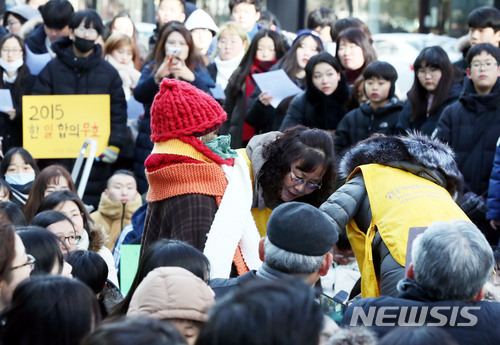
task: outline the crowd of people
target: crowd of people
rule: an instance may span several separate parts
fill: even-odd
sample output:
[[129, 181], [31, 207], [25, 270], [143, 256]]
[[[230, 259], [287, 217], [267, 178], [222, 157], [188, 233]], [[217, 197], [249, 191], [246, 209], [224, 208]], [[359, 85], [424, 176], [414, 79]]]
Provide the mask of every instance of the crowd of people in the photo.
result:
[[[397, 71], [391, 64], [378, 60], [367, 24], [356, 18], [338, 18], [332, 9], [320, 7], [307, 14], [307, 28], [294, 33], [283, 31], [273, 14], [262, 10], [260, 0], [228, 0], [231, 20], [218, 26], [209, 13], [187, 0], [160, 0], [156, 13], [157, 25], [146, 51], [141, 51], [133, 19], [123, 12], [106, 22], [92, 9], [75, 10], [68, 0], [50, 0], [13, 6], [4, 15], [0, 35], [0, 88], [9, 90], [13, 108], [0, 111], [0, 345], [53, 345], [280, 344], [496, 344], [500, 339], [500, 247], [500, 117], [496, 114], [500, 104], [500, 9], [482, 6], [469, 13], [469, 43], [462, 60], [453, 64], [440, 46], [425, 47], [414, 61], [414, 84], [404, 98], [396, 87]], [[95, 157], [85, 192], [80, 196], [70, 171], [76, 160], [58, 157], [39, 159], [23, 146], [23, 95], [109, 95], [110, 134], [103, 151]], [[280, 70], [300, 92], [275, 103], [272, 91], [257, 83], [255, 75]], [[141, 245], [136, 269], [123, 259], [128, 245]], [[123, 271], [132, 275], [133, 281], [124, 289]]]

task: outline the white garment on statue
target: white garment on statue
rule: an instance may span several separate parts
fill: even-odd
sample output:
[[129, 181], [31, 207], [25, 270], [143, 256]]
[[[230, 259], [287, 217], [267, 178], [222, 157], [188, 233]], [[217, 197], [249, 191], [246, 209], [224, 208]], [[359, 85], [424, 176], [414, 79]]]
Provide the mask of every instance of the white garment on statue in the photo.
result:
[[360, 273], [358, 265], [356, 259], [354, 261], [346, 265], [340, 265], [335, 262], [333, 262], [331, 267], [326, 275], [321, 277], [321, 284], [323, 293], [333, 298], [340, 290], [345, 290], [349, 295], [354, 285], [360, 277]]
[[217, 68], [216, 83], [221, 85], [221, 86], [224, 91], [232, 74], [236, 69], [239, 65], [245, 53], [244, 49], [241, 54], [232, 59], [223, 61], [219, 56], [214, 58], [214, 62]]
[[205, 246], [204, 253], [208, 258], [211, 265], [211, 278], [228, 278], [231, 270], [231, 267], [235, 252], [238, 246], [240, 247], [244, 261], [250, 270], [259, 268], [262, 263], [259, 258], [258, 251], [260, 236], [251, 212], [252, 194], [252, 183], [248, 166], [244, 158], [239, 153], [234, 162], [234, 166], [221, 165], [224, 171], [228, 182], [227, 186], [215, 217], [208, 234]]

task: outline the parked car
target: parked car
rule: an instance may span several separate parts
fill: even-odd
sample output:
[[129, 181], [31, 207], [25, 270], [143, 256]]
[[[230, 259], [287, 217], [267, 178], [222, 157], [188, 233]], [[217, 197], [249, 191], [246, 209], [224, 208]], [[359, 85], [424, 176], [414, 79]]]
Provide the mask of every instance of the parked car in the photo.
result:
[[379, 60], [391, 63], [396, 69], [398, 73], [397, 87], [399, 90], [399, 95], [402, 100], [407, 99], [406, 95], [413, 84], [414, 79], [413, 62], [423, 48], [438, 45], [442, 47], [447, 53], [452, 63], [459, 60], [463, 55], [455, 49], [458, 39], [446, 36], [431, 34], [405, 33], [388, 33], [386, 34], [374, 34], [372, 37], [374, 46]]

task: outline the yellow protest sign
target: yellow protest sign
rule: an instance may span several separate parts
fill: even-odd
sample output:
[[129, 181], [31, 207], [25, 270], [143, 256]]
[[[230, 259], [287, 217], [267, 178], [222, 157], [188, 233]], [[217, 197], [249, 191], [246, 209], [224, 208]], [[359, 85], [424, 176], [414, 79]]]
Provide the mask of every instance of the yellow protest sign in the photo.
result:
[[85, 139], [92, 138], [96, 140], [98, 144], [97, 154], [102, 153], [107, 146], [110, 133], [110, 95], [37, 95], [35, 96], [23, 96], [23, 147], [31, 153], [33, 157], [41, 159], [50, 158], [76, 158]]

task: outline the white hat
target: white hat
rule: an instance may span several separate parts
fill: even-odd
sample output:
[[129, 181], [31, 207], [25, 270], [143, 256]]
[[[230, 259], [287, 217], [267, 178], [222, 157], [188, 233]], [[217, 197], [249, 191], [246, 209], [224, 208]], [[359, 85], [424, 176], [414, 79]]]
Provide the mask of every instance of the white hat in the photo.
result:
[[188, 17], [184, 24], [186, 28], [190, 31], [197, 29], [207, 29], [211, 31], [214, 36], [219, 32], [219, 29], [212, 18], [208, 13], [201, 9], [197, 9]]

